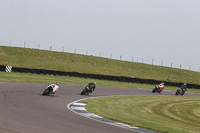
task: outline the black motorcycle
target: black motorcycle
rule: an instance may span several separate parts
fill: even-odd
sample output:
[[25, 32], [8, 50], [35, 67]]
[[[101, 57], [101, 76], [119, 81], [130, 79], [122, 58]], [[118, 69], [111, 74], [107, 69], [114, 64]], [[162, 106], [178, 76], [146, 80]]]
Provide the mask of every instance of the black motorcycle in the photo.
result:
[[52, 86], [50, 86], [46, 88], [42, 94], [43, 96], [47, 95], [48, 96], [55, 96], [55, 93], [53, 93], [53, 89]]
[[179, 95], [183, 96], [185, 93], [186, 89], [183, 89], [179, 88], [179, 90], [178, 88], [175, 94], [175, 95]]
[[89, 93], [93, 93], [92, 92], [89, 88], [88, 86], [86, 87], [82, 90], [81, 95], [88, 95]]
[[162, 89], [161, 89], [156, 86], [155, 87], [152, 91], [152, 93], [158, 92], [158, 93], [162, 92]]

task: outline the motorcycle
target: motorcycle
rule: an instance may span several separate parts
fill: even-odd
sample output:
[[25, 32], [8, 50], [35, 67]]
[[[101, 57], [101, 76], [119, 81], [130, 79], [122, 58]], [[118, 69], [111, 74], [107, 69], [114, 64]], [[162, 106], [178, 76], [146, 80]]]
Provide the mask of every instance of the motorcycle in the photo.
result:
[[53, 93], [53, 87], [52, 86], [48, 86], [44, 91], [42, 94], [43, 96], [47, 95], [48, 96], [55, 96], [55, 93]]
[[183, 96], [184, 95], [186, 90], [184, 89], [179, 88], [179, 90], [178, 88], [175, 94], [175, 95], [179, 95]]
[[89, 88], [88, 86], [86, 87], [82, 90], [81, 95], [88, 95], [89, 93], [93, 93], [92, 92]]
[[158, 93], [162, 92], [162, 89], [161, 89], [156, 86], [152, 91], [152, 93], [158, 92]]

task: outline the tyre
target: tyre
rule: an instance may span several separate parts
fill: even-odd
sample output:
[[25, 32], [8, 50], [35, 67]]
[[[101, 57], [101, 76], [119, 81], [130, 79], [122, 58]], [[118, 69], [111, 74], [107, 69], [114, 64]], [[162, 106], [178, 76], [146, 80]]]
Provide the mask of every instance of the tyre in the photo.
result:
[[152, 93], [155, 93], [157, 90], [155, 87], [152, 91]]
[[176, 92], [175, 95], [178, 95], [178, 92]]
[[42, 94], [43, 96], [46, 95], [47, 95], [48, 91], [46, 88]]
[[86, 88], [82, 90], [84, 91], [81, 92], [81, 95], [88, 95], [89, 94], [89, 90]]
[[85, 95], [86, 94], [86, 90], [84, 88], [83, 91], [82, 90], [81, 95]]

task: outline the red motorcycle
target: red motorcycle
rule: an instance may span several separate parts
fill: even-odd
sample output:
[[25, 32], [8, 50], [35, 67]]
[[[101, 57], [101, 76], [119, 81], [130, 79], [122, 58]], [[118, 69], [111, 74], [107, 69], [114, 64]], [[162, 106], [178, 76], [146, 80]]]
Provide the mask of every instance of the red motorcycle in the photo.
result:
[[162, 92], [162, 91], [164, 88], [164, 82], [162, 82], [162, 83], [156, 86], [155, 87], [152, 91], [152, 93], [158, 92], [158, 93]]

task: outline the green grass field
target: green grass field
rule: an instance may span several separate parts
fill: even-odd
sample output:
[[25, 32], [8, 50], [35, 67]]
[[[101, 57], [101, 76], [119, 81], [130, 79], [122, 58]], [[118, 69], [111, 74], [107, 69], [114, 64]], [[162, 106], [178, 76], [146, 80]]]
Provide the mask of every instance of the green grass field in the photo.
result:
[[200, 84], [200, 73], [192, 71], [184, 70], [173, 68], [168, 67], [156, 66], [145, 64], [132, 62], [115, 60], [106, 58], [76, 54], [60, 52], [56, 52], [44, 50], [31, 49], [25, 48], [10, 47], [0, 46], [0, 65], [10, 65], [16, 67], [20, 67], [38, 69], [57, 70], [61, 71], [76, 72], [85, 73], [98, 74], [118, 76], [123, 76], [148, 79], [153, 79], [163, 81], [180, 82], [184, 82], [194, 84]]
[[86, 108], [89, 111], [104, 117], [112, 120], [117, 121], [131, 125], [160, 132], [179, 133], [200, 133], [200, 97], [192, 97], [170, 96], [118, 96], [114, 97], [97, 98], [85, 100], [82, 101], [87, 103]]

